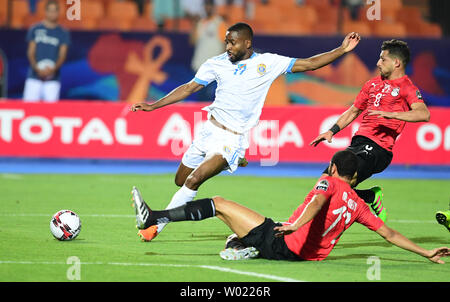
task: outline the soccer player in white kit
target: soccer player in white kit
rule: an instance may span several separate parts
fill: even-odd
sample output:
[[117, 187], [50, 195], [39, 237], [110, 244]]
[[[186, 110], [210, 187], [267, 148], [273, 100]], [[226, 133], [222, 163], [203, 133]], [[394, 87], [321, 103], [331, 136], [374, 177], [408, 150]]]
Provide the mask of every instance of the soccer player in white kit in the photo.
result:
[[[136, 103], [131, 106], [130, 111], [151, 111], [181, 101], [214, 81], [217, 82], [216, 96], [212, 104], [202, 109], [208, 112], [208, 119], [199, 135], [195, 138], [183, 157], [175, 177], [175, 183], [181, 187], [174, 195], [166, 209], [175, 208], [193, 200], [196, 196], [198, 189], [202, 183], [226, 169], [231, 173], [237, 170], [239, 159], [244, 157], [248, 144], [248, 132], [258, 123], [265, 99], [271, 84], [279, 75], [291, 72], [301, 72], [318, 69], [332, 62], [356, 47], [360, 40], [359, 34], [352, 32], [347, 35], [340, 46], [328, 52], [305, 59], [292, 58], [270, 53], [255, 53], [252, 46], [253, 31], [250, 26], [244, 23], [238, 23], [228, 28], [225, 39], [226, 47], [226, 52], [208, 60], [200, 67], [193, 80], [176, 88], [164, 97], [152, 104], [144, 103]], [[146, 229], [139, 230], [138, 234], [143, 241], [150, 241], [160, 233], [166, 224], [163, 221]], [[132, 193], [134, 201], [140, 192], [134, 187]], [[143, 210], [135, 207], [136, 212]]]

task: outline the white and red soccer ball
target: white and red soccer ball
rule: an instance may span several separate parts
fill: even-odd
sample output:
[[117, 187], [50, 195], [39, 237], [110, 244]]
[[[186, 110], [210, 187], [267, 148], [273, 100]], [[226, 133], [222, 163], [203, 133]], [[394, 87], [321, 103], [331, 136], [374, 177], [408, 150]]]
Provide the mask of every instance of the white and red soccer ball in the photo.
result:
[[80, 219], [78, 215], [72, 211], [68, 210], [62, 210], [54, 214], [50, 222], [50, 228], [51, 232], [56, 239], [63, 241], [67, 241], [72, 240], [76, 238], [80, 232], [81, 228], [81, 223]]

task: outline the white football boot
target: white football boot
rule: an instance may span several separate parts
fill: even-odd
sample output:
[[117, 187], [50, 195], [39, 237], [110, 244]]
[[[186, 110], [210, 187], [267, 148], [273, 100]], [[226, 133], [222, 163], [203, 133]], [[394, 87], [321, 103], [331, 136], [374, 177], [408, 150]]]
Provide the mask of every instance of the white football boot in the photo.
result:
[[150, 210], [149, 208], [143, 199], [138, 189], [134, 186], [133, 187], [131, 193], [132, 195], [133, 205], [135, 209], [136, 217], [136, 225], [138, 229], [146, 229], [145, 224], [146, 220], [150, 215]]

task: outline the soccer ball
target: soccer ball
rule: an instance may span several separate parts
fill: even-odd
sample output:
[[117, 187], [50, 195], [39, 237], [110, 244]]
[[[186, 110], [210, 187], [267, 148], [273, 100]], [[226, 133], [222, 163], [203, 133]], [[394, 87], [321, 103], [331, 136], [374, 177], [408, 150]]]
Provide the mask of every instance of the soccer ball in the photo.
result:
[[56, 239], [63, 241], [67, 241], [75, 239], [79, 235], [81, 228], [81, 223], [80, 219], [78, 215], [72, 211], [68, 210], [62, 210], [54, 214], [50, 222], [50, 228], [51, 232]]

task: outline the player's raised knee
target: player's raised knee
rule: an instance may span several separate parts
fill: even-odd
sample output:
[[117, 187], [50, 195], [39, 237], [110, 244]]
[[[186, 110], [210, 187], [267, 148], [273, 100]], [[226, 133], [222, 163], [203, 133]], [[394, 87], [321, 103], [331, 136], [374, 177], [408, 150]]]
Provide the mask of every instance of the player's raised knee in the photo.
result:
[[183, 183], [189, 188], [194, 189], [198, 188], [198, 187], [203, 181], [202, 177], [194, 172], [187, 177], [185, 182]]

